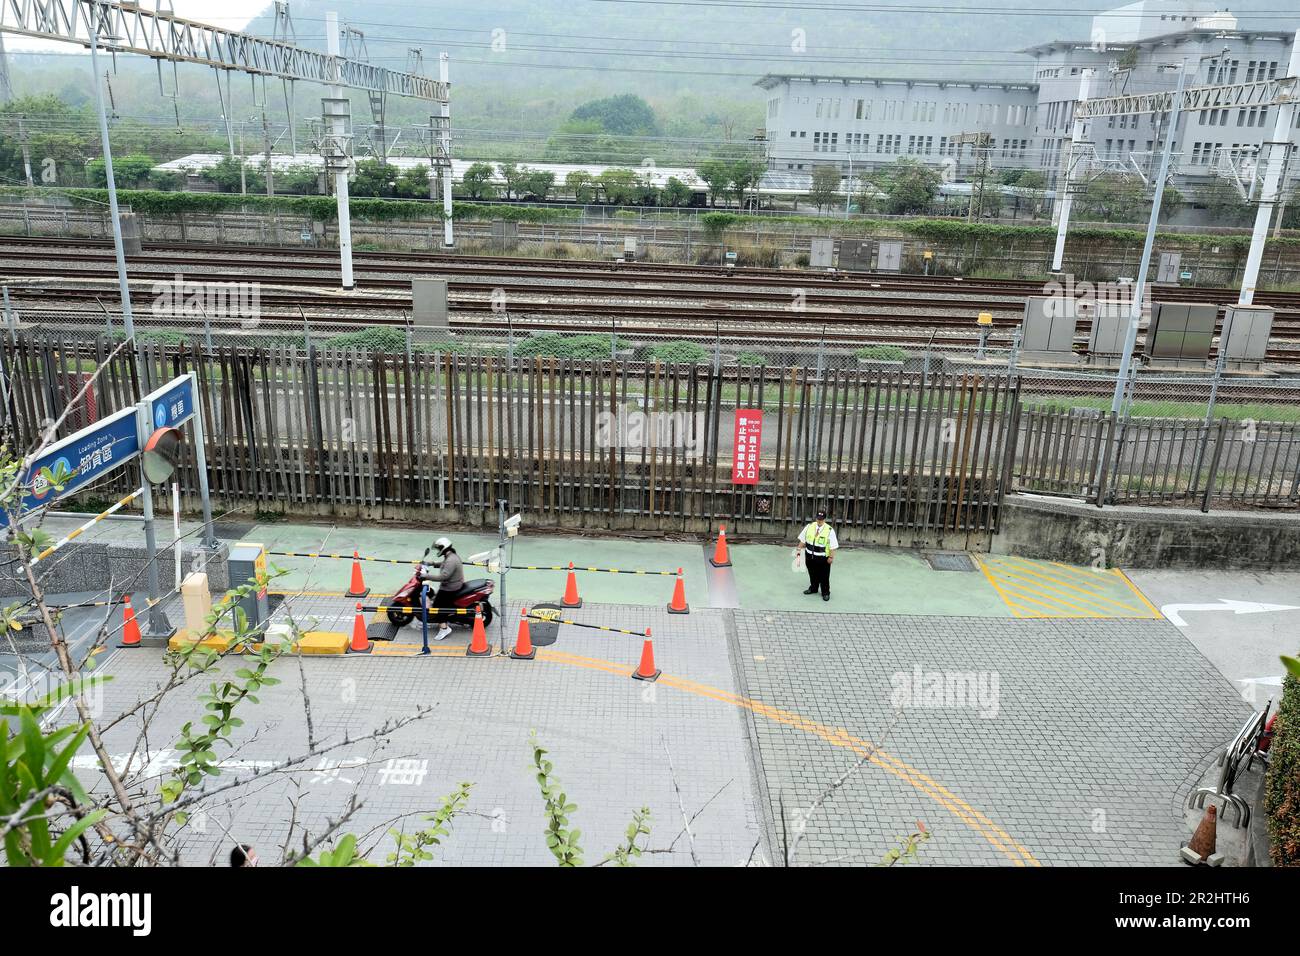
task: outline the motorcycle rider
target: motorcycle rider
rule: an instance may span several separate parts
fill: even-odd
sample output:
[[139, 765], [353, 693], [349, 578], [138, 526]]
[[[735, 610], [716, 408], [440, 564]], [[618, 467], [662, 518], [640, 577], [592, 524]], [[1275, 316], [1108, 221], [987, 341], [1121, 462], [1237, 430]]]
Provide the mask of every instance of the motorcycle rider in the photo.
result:
[[[437, 554], [432, 563], [432, 568], [425, 566], [420, 579], [436, 586], [436, 593], [431, 608], [451, 607], [455, 594], [464, 588], [465, 581], [463, 563], [456, 551], [451, 540], [445, 536], [437, 539], [433, 544]], [[442, 641], [452, 632], [445, 620], [433, 640]]]

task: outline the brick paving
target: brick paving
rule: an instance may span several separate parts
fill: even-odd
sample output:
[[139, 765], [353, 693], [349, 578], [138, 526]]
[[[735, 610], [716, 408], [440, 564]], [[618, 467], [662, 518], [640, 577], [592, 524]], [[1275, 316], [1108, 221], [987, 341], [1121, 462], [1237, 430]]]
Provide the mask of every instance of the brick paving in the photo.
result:
[[[229, 853], [223, 829], [258, 848], [269, 864], [286, 836], [290, 797], [299, 799], [298, 821], [315, 832], [340, 813], [353, 791], [366, 803], [344, 830], [380, 838], [395, 814], [432, 812], [460, 781], [474, 782], [468, 813], [455, 820], [452, 836], [436, 854], [441, 862], [483, 865], [551, 865], [544, 841], [542, 803], [531, 767], [530, 730], [550, 750], [557, 777], [578, 809], [571, 822], [582, 830], [587, 864], [597, 863], [621, 838], [634, 810], [646, 803], [652, 810], [651, 848], [670, 851], [644, 856], [642, 865], [690, 865], [691, 856], [668, 763], [670, 755], [687, 813], [701, 811], [692, 824], [697, 857], [703, 864], [734, 865], [747, 861], [762, 831], [750, 764], [748, 738], [739, 710], [667, 686], [634, 681], [629, 677], [641, 651], [638, 638], [563, 627], [554, 649], [580, 663], [433, 656], [428, 658], [347, 657], [303, 660], [317, 739], [341, 741], [429, 704], [432, 715], [393, 734], [387, 744], [347, 744], [295, 772], [249, 783], [207, 816], [203, 831], [186, 834], [185, 862], [200, 864]], [[682, 618], [652, 608], [600, 605], [571, 612], [577, 621], [626, 627], [652, 627], [659, 667], [734, 692], [722, 611], [700, 610]], [[232, 759], [267, 761], [306, 751], [307, 735], [298, 663], [287, 658], [273, 666], [283, 683], [261, 694], [261, 704], [246, 707]], [[106, 688], [105, 714], [150, 693], [165, 671], [157, 656], [146, 652], [114, 657], [105, 668], [115, 678]], [[169, 696], [151, 736], [154, 745], [174, 739], [176, 726], [194, 716], [193, 688]], [[135, 730], [120, 726], [107, 735], [111, 753], [125, 752], [135, 740]], [[317, 604], [299, 611], [326, 614], [328, 605]], [[418, 641], [419, 628], [409, 627], [401, 638]], [[462, 630], [442, 647], [465, 643]], [[380, 863], [391, 842], [381, 839]]]
[[[967, 805], [960, 812], [983, 815], [1044, 865], [1173, 864], [1184, 833], [1181, 799], [1249, 712], [1230, 684], [1165, 621], [1010, 620], [736, 612], [737, 655], [747, 693], [757, 700], [870, 741], [889, 730], [883, 751], [946, 788]], [[1006, 854], [919, 788], [871, 764], [861, 767], [806, 825], [798, 862], [873, 862], [922, 819], [934, 835], [921, 851], [924, 864], [1010, 864], [1019, 853], [1011, 846]], [[750, 719], [772, 821], [785, 815], [790, 833], [800, 816], [858, 757], [803, 730], [756, 716]], [[946, 697], [936, 706], [893, 708], [895, 681], [910, 689], [916, 670], [972, 674], [998, 678], [996, 706], [957, 706], [960, 698]]]

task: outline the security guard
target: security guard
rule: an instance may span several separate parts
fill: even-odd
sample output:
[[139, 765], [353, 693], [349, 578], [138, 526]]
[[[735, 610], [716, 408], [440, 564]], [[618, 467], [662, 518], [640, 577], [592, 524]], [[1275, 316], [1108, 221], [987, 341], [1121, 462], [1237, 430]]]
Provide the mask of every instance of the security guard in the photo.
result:
[[805, 527], [798, 536], [798, 550], [805, 553], [805, 563], [811, 585], [802, 593], [810, 595], [815, 594], [820, 589], [823, 601], [830, 601], [829, 577], [831, 564], [838, 546], [837, 538], [834, 530], [826, 521], [826, 512], [820, 509], [816, 514], [816, 520]]

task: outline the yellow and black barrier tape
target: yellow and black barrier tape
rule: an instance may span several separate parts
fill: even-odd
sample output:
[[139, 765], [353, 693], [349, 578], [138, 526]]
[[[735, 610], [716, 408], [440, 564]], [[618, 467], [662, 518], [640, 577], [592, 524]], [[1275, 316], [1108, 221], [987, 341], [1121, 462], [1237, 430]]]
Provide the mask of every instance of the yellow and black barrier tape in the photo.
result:
[[[376, 605], [378, 606], [358, 605], [356, 609], [358, 612], [371, 613], [384, 613], [390, 611], [397, 611], [415, 613], [421, 609], [417, 607]], [[478, 612], [478, 608], [441, 608], [430, 605], [428, 609], [433, 615], [472, 615]]]
[[553, 614], [544, 612], [540, 614], [535, 612], [529, 612], [526, 617], [530, 620], [546, 623], [554, 623], [564, 625], [597, 630], [613, 633], [626, 634], [641, 637], [650, 637], [649, 628], [641, 631], [587, 623], [557, 617]]
[[[667, 570], [643, 569], [626, 569], [584, 566], [555, 565], [551, 566], [531, 565], [509, 565], [503, 567], [508, 570], [551, 571], [577, 571], [597, 573], [625, 574], [649, 576], [675, 576], [681, 573], [681, 569]], [[354, 560], [397, 565], [413, 566], [422, 562], [340, 553], [277, 551], [267, 551], [267, 556], [276, 556], [319, 559]], [[462, 562], [469, 567], [490, 567], [487, 562]]]

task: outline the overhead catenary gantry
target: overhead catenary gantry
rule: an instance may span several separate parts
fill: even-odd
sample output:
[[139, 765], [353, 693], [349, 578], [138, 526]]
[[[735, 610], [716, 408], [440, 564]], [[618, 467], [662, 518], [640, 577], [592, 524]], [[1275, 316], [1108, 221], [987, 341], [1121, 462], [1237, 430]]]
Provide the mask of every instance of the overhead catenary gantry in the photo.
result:
[[[1143, 290], [1163, 193], [1181, 113], [1212, 109], [1276, 105], [1272, 137], [1264, 143], [1264, 178], [1239, 296], [1239, 305], [1252, 304], [1269, 224], [1280, 199], [1297, 99], [1300, 99], [1300, 30], [1292, 40], [1290, 60], [1285, 76], [1268, 81], [1186, 88], [1187, 61], [1178, 66], [1179, 78], [1176, 90], [1088, 98], [1089, 74], [1080, 77], [1080, 96], [1076, 105], [1070, 150], [1080, 140], [1086, 120], [1105, 116], [1156, 113], [1168, 117], [1163, 154], [1137, 280], [1132, 291], [1130, 318], [1111, 410], [1118, 413], [1128, 375], [1141, 312]], [[1057, 242], [1052, 271], [1059, 271], [1068, 227], [1074, 162], [1068, 154], [1064, 166], [1064, 182], [1058, 184], [1059, 214]]]
[[[312, 50], [281, 38], [269, 39], [176, 16], [165, 0], [155, 0], [153, 7], [105, 0], [0, 0], [0, 32], [91, 47], [96, 37], [99, 48], [117, 54], [136, 54], [160, 61], [196, 64], [231, 73], [293, 82], [302, 81], [328, 86], [331, 94], [325, 101], [326, 109], [334, 108], [335, 114], [326, 117], [326, 129], [342, 127], [336, 115], [345, 90], [363, 91], [373, 99], [397, 94], [438, 104], [430, 113], [445, 123], [449, 113], [450, 85], [445, 74], [437, 79], [414, 72], [393, 70], [339, 54], [336, 15], [326, 51]], [[339, 202], [341, 237], [347, 230], [347, 174], [335, 177]], [[351, 251], [340, 241], [343, 287], [352, 287]], [[450, 190], [444, 190], [444, 215], [450, 224]], [[350, 150], [351, 136], [336, 136], [334, 144], [345, 143]], [[230, 113], [228, 83], [222, 106]], [[450, 227], [445, 240], [451, 246]]]

